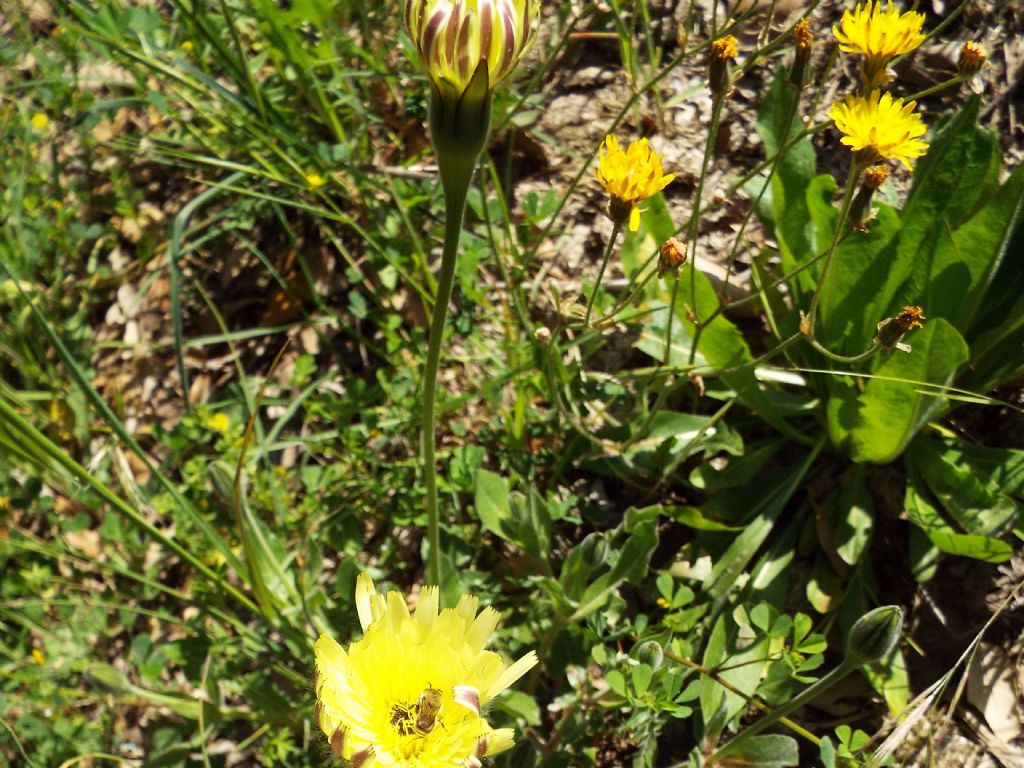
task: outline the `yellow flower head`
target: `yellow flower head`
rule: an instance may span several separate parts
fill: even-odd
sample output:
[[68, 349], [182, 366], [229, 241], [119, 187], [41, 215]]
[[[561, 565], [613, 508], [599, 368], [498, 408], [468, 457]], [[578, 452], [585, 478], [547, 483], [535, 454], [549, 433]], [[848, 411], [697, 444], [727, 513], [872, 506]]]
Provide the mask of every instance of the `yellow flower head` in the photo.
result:
[[895, 99], [889, 94], [875, 90], [867, 97], [859, 95], [848, 95], [844, 101], [834, 103], [827, 113], [845, 135], [840, 141], [859, 155], [859, 160], [865, 164], [875, 162], [881, 158], [897, 159], [910, 169], [912, 159], [923, 155], [928, 145], [918, 138], [927, 132], [919, 114], [913, 112], [917, 102], [904, 103], [903, 99]]
[[925, 18], [923, 14], [915, 12], [900, 13], [890, 0], [886, 0], [886, 6], [883, 10], [881, 0], [870, 1], [863, 4], [858, 4], [853, 12], [845, 11], [840, 24], [832, 26], [841, 51], [865, 56], [862, 72], [862, 76], [866, 87], [872, 88], [884, 85], [889, 80], [885, 69], [892, 58], [912, 51], [922, 44], [925, 38], [921, 31]]
[[46, 131], [50, 123], [48, 116], [44, 113], [38, 112], [31, 116], [30, 121], [33, 128], [40, 132]]
[[319, 174], [314, 172], [305, 175], [305, 180], [311, 189], [317, 189], [323, 186], [327, 183], [327, 180]]
[[326, 634], [315, 643], [317, 718], [335, 753], [361, 768], [481, 768], [482, 758], [513, 746], [513, 729], [492, 729], [483, 714], [483, 706], [538, 663], [533, 651], [506, 668], [499, 654], [483, 649], [498, 622], [498, 613], [488, 607], [477, 613], [477, 598], [463, 595], [454, 609], [439, 610], [438, 587], [423, 587], [412, 616], [400, 592], [378, 594], [369, 575], [362, 572], [356, 583], [356, 607], [364, 635], [346, 650]]
[[521, 57], [530, 47], [536, 34], [540, 0], [405, 0], [405, 26], [419, 51], [426, 70], [437, 88], [445, 95], [458, 96], [465, 91], [480, 64], [486, 62], [490, 88], [495, 87], [513, 71]]
[[639, 202], [652, 196], [664, 188], [675, 178], [675, 174], [662, 175], [662, 165], [660, 156], [650, 148], [647, 138], [633, 141], [624, 153], [615, 137], [608, 135], [599, 152], [599, 160], [596, 176], [611, 197], [610, 214], [613, 221], [620, 226], [625, 223], [627, 215], [630, 231], [638, 230], [640, 219]]
[[711, 46], [713, 58], [722, 61], [730, 61], [736, 58], [739, 52], [738, 43], [737, 38], [731, 35], [726, 35], [713, 41]]
[[793, 31], [795, 43], [797, 48], [802, 51], [808, 51], [811, 47], [813, 43], [813, 34], [810, 25], [806, 19], [800, 19], [795, 26]]

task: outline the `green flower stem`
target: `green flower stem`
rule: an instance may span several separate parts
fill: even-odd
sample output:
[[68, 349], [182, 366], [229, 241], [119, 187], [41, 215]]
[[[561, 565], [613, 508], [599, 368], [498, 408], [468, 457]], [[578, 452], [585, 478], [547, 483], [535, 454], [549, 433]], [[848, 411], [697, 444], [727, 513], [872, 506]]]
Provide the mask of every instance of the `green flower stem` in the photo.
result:
[[838, 217], [830, 245], [825, 255], [825, 260], [819, 277], [817, 289], [813, 295], [810, 310], [807, 317], [808, 338], [814, 338], [814, 333], [817, 311], [828, 276], [838, 245], [843, 233], [847, 226], [847, 219], [862, 168], [856, 157], [851, 157], [851, 164]]
[[862, 664], [846, 658], [839, 666], [788, 702], [776, 708], [744, 730], [734, 738], [714, 752], [707, 760], [708, 764], [717, 765], [724, 756], [734, 751], [744, 742], [779, 721], [843, 679], [858, 668]]
[[615, 243], [621, 231], [621, 226], [617, 221], [613, 225], [613, 229], [607, 245], [604, 252], [598, 274], [587, 305], [586, 313], [583, 325], [584, 329], [589, 328], [593, 308], [599, 288], [614, 248]]
[[[688, 658], [676, 654], [666, 649], [664, 653], [665, 657], [691, 669], [710, 679], [732, 693], [744, 699], [762, 712], [768, 713], [770, 710], [769, 706], [755, 696], [749, 695], [732, 684], [714, 670], [706, 667]], [[784, 716], [779, 716], [778, 722], [815, 745], [819, 745], [822, 740], [797, 723]]]
[[[721, 115], [725, 100], [725, 94], [716, 94], [714, 98], [711, 118], [701, 171], [694, 197], [693, 208], [689, 222], [687, 237], [687, 245], [690, 249], [690, 286], [691, 308], [694, 313], [696, 334], [691, 347], [688, 363], [693, 364], [696, 356], [701, 320], [697, 314], [696, 289], [696, 263], [702, 199], [704, 187], [717, 136]], [[672, 330], [679, 283], [677, 278], [673, 287], [666, 327], [666, 336], [663, 356], [666, 363], [670, 361]]]
[[440, 585], [440, 540], [437, 484], [435, 414], [437, 375], [448, 307], [452, 291], [467, 194], [474, 167], [469, 166], [467, 171], [441, 174], [445, 197], [446, 219], [443, 252], [431, 322], [423, 379], [422, 428], [422, 455], [426, 489], [427, 532], [428, 540], [428, 584]]

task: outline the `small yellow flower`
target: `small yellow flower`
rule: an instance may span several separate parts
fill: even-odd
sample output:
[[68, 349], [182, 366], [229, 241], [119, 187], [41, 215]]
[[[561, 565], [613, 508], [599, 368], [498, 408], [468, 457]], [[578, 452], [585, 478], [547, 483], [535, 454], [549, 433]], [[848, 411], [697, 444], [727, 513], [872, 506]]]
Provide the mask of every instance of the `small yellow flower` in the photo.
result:
[[828, 113], [844, 136], [840, 142], [849, 146], [858, 156], [858, 161], [867, 164], [875, 162], [881, 158], [897, 159], [910, 169], [912, 159], [923, 155], [928, 145], [918, 138], [927, 132], [919, 114], [913, 112], [917, 102], [904, 103], [903, 99], [895, 99], [888, 93], [882, 94], [876, 89], [867, 97], [859, 95], [848, 95], [844, 101], [833, 103]]
[[925, 18], [923, 14], [915, 12], [902, 13], [888, 0], [883, 10], [881, 0], [870, 1], [863, 4], [858, 4], [853, 12], [845, 11], [840, 24], [832, 26], [841, 51], [865, 56], [862, 68], [862, 78], [867, 89], [883, 86], [889, 79], [886, 69], [892, 58], [912, 51], [922, 44], [925, 38], [921, 31]]
[[314, 172], [306, 175], [305, 179], [308, 185], [313, 189], [317, 189], [323, 186], [328, 182], [319, 174]]
[[41, 650], [37, 648], [33, 648], [31, 653], [33, 660], [35, 664], [41, 666], [45, 664], [45, 656]]
[[186, 40], [181, 43], [181, 48], [185, 53], [189, 54], [194, 51], [194, 43], [190, 40]]
[[37, 112], [31, 116], [30, 121], [31, 124], [34, 129], [40, 132], [46, 131], [50, 123], [48, 116], [42, 112]]
[[640, 216], [639, 202], [652, 196], [668, 185], [675, 178], [675, 174], [662, 175], [662, 165], [660, 156], [650, 148], [647, 139], [634, 140], [624, 153], [614, 136], [608, 135], [599, 152], [599, 160], [596, 176], [611, 197], [609, 212], [612, 220], [621, 227], [628, 219], [629, 229], [634, 232], [639, 228]]
[[221, 433], [225, 433], [230, 426], [230, 420], [227, 414], [221, 412], [217, 412], [212, 414], [204, 420], [204, 424], [207, 429]]
[[439, 610], [439, 588], [426, 586], [420, 591], [415, 612], [411, 616], [401, 593], [378, 594], [368, 574], [362, 572], [356, 582], [356, 608], [364, 635], [346, 650], [326, 634], [316, 642], [316, 717], [334, 752], [359, 768], [481, 768], [483, 758], [513, 746], [513, 729], [493, 729], [484, 717], [483, 707], [535, 665], [538, 657], [531, 651], [507, 668], [498, 654], [483, 649], [498, 622], [498, 613], [489, 607], [477, 613], [477, 598], [465, 594], [454, 609]]
[[739, 51], [737, 38], [731, 35], [726, 35], [712, 42], [712, 52], [713, 58], [722, 61], [730, 61], [736, 58]]

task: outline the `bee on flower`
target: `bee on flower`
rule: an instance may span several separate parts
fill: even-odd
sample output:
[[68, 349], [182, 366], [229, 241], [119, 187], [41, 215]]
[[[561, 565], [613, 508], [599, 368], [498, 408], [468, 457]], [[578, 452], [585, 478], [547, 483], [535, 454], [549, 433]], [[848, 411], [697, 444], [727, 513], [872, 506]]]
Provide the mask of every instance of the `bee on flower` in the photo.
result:
[[675, 174], [663, 174], [661, 158], [649, 145], [647, 138], [631, 142], [627, 150], [623, 151], [616, 138], [608, 134], [599, 151], [599, 159], [596, 177], [610, 196], [609, 214], [615, 226], [622, 227], [628, 222], [630, 231], [638, 231], [640, 220], [639, 203], [659, 192], [675, 179]]
[[840, 23], [832, 27], [841, 51], [863, 56], [861, 67], [861, 78], [866, 90], [875, 89], [885, 85], [891, 78], [888, 68], [890, 61], [897, 56], [912, 52], [926, 40], [922, 31], [924, 14], [910, 11], [902, 13], [888, 0], [883, 9], [882, 0], [870, 0], [866, 3], [858, 4], [853, 12], [845, 11]]
[[490, 727], [482, 708], [536, 665], [537, 657], [532, 651], [507, 667], [497, 653], [483, 649], [498, 622], [498, 613], [489, 607], [477, 613], [477, 598], [465, 594], [455, 608], [439, 610], [439, 588], [427, 586], [420, 591], [416, 611], [411, 615], [401, 593], [378, 594], [369, 575], [362, 572], [356, 582], [356, 608], [364, 635], [345, 650], [326, 633], [316, 642], [316, 717], [334, 752], [359, 768], [480, 768], [484, 757], [506, 750], [513, 745], [513, 729]]

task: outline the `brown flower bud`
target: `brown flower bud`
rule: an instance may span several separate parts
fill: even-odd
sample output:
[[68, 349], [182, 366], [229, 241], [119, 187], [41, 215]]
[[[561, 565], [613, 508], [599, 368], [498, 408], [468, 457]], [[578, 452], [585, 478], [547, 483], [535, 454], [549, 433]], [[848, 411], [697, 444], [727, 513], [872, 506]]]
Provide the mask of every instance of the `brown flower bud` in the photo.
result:
[[658, 266], [658, 277], [661, 278], [670, 272], [677, 276], [682, 265], [686, 262], [687, 256], [685, 243], [681, 240], [675, 237], [671, 237], [660, 246]]
[[794, 26], [793, 33], [796, 52], [793, 65], [789, 75], [788, 82], [796, 90], [802, 89], [806, 82], [813, 42], [813, 35], [806, 19], [802, 19]]
[[731, 81], [729, 70], [729, 63], [735, 59], [738, 54], [738, 41], [733, 35], [726, 35], [712, 42], [711, 49], [709, 80], [710, 89], [716, 97], [721, 98], [725, 96], [730, 89]]
[[874, 192], [884, 184], [889, 172], [887, 167], [883, 165], [874, 165], [865, 170], [862, 184], [850, 207], [848, 219], [854, 229], [863, 232], [868, 232], [867, 224], [873, 217], [874, 213], [871, 207], [871, 203]]
[[926, 319], [921, 308], [914, 306], [906, 306], [897, 316], [885, 319], [878, 323], [876, 336], [872, 339], [874, 343], [880, 345], [888, 354], [894, 348], [907, 352], [911, 351], [910, 345], [902, 343], [902, 337], [914, 327], [923, 327], [922, 321]]
[[987, 62], [988, 55], [986, 49], [981, 45], [972, 41], [968, 41], [963, 44], [957, 66], [959, 73], [965, 77], [970, 77], [978, 74]]

